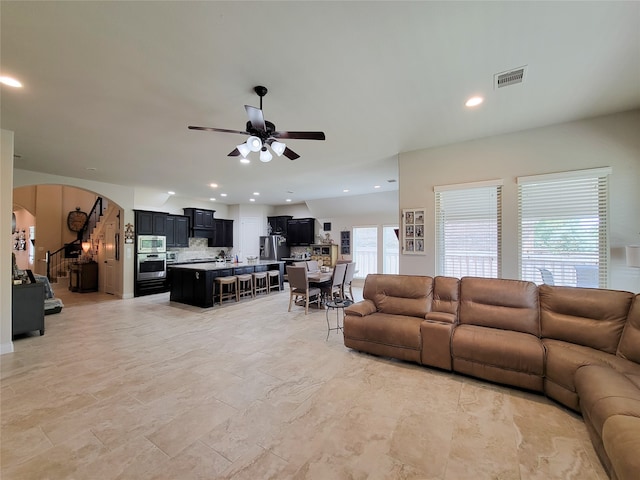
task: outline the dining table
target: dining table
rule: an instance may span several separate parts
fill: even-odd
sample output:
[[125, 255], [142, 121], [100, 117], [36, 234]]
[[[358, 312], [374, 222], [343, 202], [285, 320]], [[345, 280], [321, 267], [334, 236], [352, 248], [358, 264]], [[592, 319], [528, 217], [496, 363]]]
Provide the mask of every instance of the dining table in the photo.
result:
[[325, 282], [331, 281], [332, 277], [332, 272], [327, 272], [317, 271], [315, 272], [308, 272], [307, 276], [309, 283], [318, 284], [327, 283]]

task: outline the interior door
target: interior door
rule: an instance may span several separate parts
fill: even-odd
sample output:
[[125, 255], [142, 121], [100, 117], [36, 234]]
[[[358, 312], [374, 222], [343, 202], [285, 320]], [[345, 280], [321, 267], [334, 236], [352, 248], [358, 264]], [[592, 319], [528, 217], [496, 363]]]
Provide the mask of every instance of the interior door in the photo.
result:
[[105, 240], [104, 281], [104, 292], [110, 294], [115, 294], [115, 275], [116, 267], [115, 250], [116, 252], [115, 243], [115, 235], [116, 231], [114, 222], [110, 222], [105, 225]]
[[256, 217], [243, 217], [240, 221], [240, 249], [239, 256], [241, 255], [243, 259], [249, 256], [259, 257], [259, 238], [262, 234], [262, 230], [261, 228], [262, 224], [260, 218]]

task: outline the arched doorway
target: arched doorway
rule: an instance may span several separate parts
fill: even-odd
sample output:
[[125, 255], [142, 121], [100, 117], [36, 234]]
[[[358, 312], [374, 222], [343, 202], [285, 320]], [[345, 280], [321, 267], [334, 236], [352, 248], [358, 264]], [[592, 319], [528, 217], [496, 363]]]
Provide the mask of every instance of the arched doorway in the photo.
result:
[[[123, 216], [123, 209], [116, 203], [96, 192], [74, 186], [55, 184], [41, 184], [15, 187], [13, 191], [13, 205], [19, 237], [22, 230], [33, 232], [28, 246], [28, 252], [19, 256], [18, 268], [24, 269], [28, 268], [41, 275], [47, 275], [47, 253], [55, 252], [63, 260], [57, 264], [54, 278], [60, 276], [60, 283], [69, 284], [69, 265], [80, 262], [96, 262], [97, 291], [123, 297], [124, 288], [123, 281], [122, 235], [124, 227]], [[89, 214], [94, 206], [96, 210], [95, 220], [91, 225], [91, 231], [86, 234], [88, 246], [81, 250], [77, 246], [72, 249], [64, 247], [78, 240], [78, 233], [68, 221], [70, 212], [83, 212]]]

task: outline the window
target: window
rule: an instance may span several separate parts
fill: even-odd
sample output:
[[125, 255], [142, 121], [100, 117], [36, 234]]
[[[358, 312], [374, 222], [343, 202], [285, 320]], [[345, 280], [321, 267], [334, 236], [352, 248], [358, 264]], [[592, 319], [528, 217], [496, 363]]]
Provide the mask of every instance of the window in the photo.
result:
[[353, 261], [356, 262], [356, 269], [358, 272], [353, 276], [356, 278], [366, 278], [367, 274], [378, 273], [377, 264], [378, 260], [377, 245], [378, 227], [353, 227]]
[[435, 187], [436, 201], [436, 271], [441, 275], [456, 277], [471, 276], [498, 278], [501, 273], [500, 263], [501, 245], [501, 201], [502, 181], [491, 181], [469, 184]]
[[518, 178], [520, 274], [522, 279], [546, 284], [585, 287], [606, 288], [608, 264], [608, 176], [611, 171], [610, 167], [580, 171]]
[[399, 228], [396, 226], [383, 226], [383, 273], [388, 274], [399, 274], [399, 240], [396, 232]]

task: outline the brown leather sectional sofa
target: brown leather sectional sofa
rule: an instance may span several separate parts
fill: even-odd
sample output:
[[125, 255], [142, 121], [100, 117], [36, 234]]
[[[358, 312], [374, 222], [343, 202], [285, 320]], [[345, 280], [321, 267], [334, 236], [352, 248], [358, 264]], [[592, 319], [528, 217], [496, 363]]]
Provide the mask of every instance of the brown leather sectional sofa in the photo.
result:
[[344, 328], [344, 343], [347, 347], [377, 355], [391, 357], [468, 375], [541, 393], [582, 414], [595, 448], [611, 479], [628, 480], [640, 478], [640, 294], [613, 290], [546, 286], [524, 281], [467, 277], [462, 278], [392, 275], [367, 275], [363, 291], [364, 300], [345, 309]]

